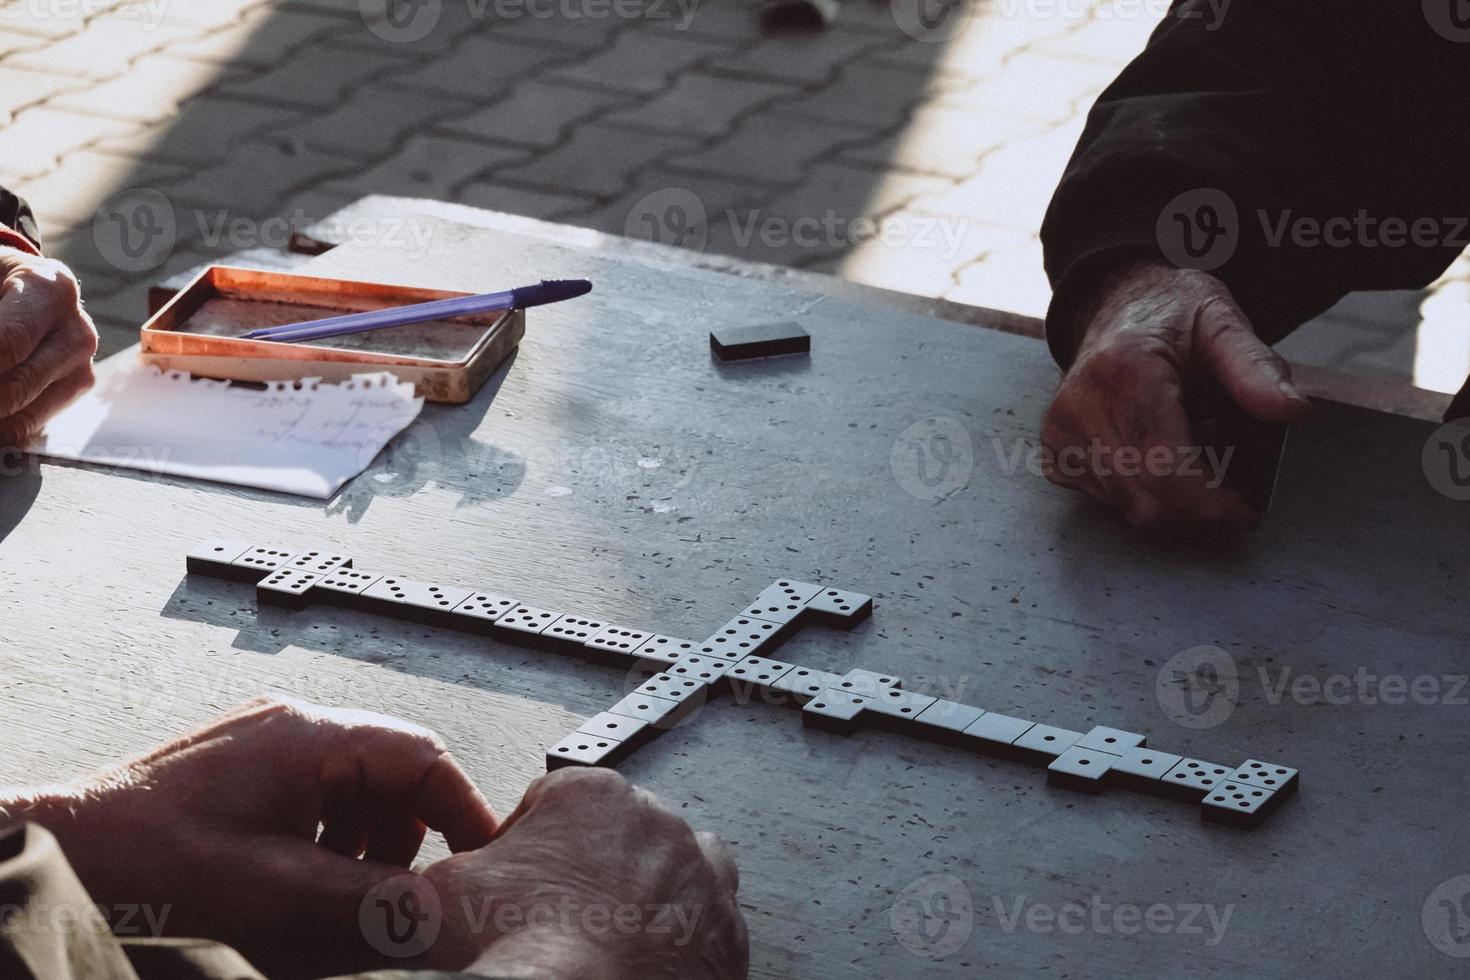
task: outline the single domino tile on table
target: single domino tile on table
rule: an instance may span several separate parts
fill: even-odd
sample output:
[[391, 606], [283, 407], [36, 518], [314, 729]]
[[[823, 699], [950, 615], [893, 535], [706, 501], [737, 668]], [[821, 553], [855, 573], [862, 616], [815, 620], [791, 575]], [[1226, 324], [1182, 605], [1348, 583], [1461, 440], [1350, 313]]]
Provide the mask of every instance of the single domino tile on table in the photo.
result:
[[1019, 760], [1038, 765], [1047, 765], [1082, 737], [1082, 733], [1047, 725], [1036, 724], [1013, 742], [1012, 747], [1017, 751]]
[[229, 539], [209, 539], [194, 546], [186, 555], [186, 571], [196, 574], [205, 574], [245, 581], [253, 580], [234, 567], [234, 562], [253, 549], [253, 544]]
[[369, 606], [361, 600], [361, 594], [379, 581], [383, 576], [365, 569], [349, 568], [339, 568], [324, 576], [314, 588], [313, 597], [332, 604], [353, 609], [365, 609]]
[[712, 693], [716, 684], [732, 666], [731, 662], [696, 654], [692, 654], [681, 658], [667, 668], [665, 672], [673, 677], [681, 677], [693, 679], [703, 684], [712, 686]]
[[695, 715], [701, 703], [697, 700], [678, 701], [635, 691], [608, 709], [610, 713], [618, 714], [644, 722], [649, 728], [650, 734], [678, 727]]
[[1105, 776], [1120, 757], [1116, 755], [1073, 744], [1054, 759], [1048, 767], [1047, 778], [1048, 785], [1057, 786], [1091, 794], [1102, 792]]
[[1248, 759], [1227, 777], [1230, 782], [1243, 783], [1271, 790], [1283, 798], [1297, 791], [1299, 781], [1297, 769], [1276, 763], [1271, 763], [1253, 759]]
[[614, 666], [629, 667], [638, 662], [637, 652], [654, 635], [650, 632], [614, 625], [607, 625], [584, 642], [583, 655], [590, 660]]
[[841, 735], [850, 735], [856, 728], [870, 700], [841, 690], [828, 689], [803, 706], [801, 714], [803, 726]]
[[285, 548], [268, 546], [258, 546], [251, 548], [231, 563], [235, 578], [249, 582], [258, 582], [270, 573], [287, 564], [297, 556], [296, 552]]
[[890, 687], [885, 689], [867, 705], [863, 717], [866, 724], [908, 735], [920, 734], [922, 727], [918, 721], [920, 714], [938, 701], [934, 697], [903, 690], [896, 687]]
[[850, 630], [871, 616], [873, 609], [873, 597], [859, 593], [827, 588], [807, 602], [805, 608], [807, 617], [814, 623], [830, 628]]
[[669, 700], [682, 702], [687, 701], [703, 701], [709, 694], [708, 686], [692, 678], [686, 677], [678, 677], [662, 672], [640, 686], [634, 693], [659, 697]]
[[959, 747], [966, 745], [965, 730], [986, 713], [983, 709], [952, 701], [937, 699], [916, 716], [916, 725], [910, 734], [932, 742]]
[[1174, 794], [1165, 781], [1166, 775], [1182, 761], [1182, 756], [1145, 747], [1139, 747], [1125, 751], [1118, 761], [1113, 764], [1107, 776], [1108, 783], [1155, 795], [1169, 796]]
[[514, 609], [518, 604], [514, 599], [493, 593], [481, 593], [472, 594], [452, 610], [448, 625], [456, 629], [487, 635], [494, 634], [494, 624], [502, 617]]
[[302, 552], [285, 567], [323, 575], [342, 567], [350, 567], [353, 561], [347, 556], [339, 555], [320, 550], [310, 550]]
[[577, 727], [576, 732], [585, 735], [615, 739], [632, 749], [644, 743], [648, 737], [648, 722], [618, 713], [609, 711], [600, 713], [587, 720]]
[[1022, 759], [1022, 753], [1014, 747], [1015, 741], [1035, 726], [1033, 722], [994, 712], [986, 712], [964, 729], [961, 746], [989, 755], [1016, 760]]
[[652, 668], [654, 673], [664, 670], [684, 656], [692, 654], [699, 650], [701, 645], [694, 641], [670, 636], [655, 634], [636, 649], [635, 658], [639, 665]]
[[902, 688], [902, 680], [894, 675], [883, 674], [864, 669], [854, 669], [847, 672], [835, 687], [866, 698], [876, 698], [889, 688]]
[[782, 579], [767, 587], [744, 611], [746, 616], [785, 627], [794, 624], [803, 614], [808, 602], [821, 592], [821, 586], [789, 579]]
[[766, 694], [777, 682], [795, 667], [791, 664], [762, 657], [751, 656], [736, 662], [725, 671], [722, 678], [724, 688], [738, 704], [747, 704], [759, 699], [764, 700]]
[[431, 583], [403, 582], [406, 590], [406, 597], [396, 612], [407, 619], [433, 626], [453, 626], [456, 621], [452, 611], [468, 599], [473, 593], [467, 589], [441, 586]]
[[544, 646], [540, 635], [546, 628], [561, 618], [562, 613], [521, 604], [498, 618], [494, 624], [495, 631], [492, 635], [505, 641], [538, 648]]
[[408, 586], [412, 584], [421, 584], [400, 576], [384, 576], [360, 593], [358, 599], [358, 608], [381, 615], [397, 618], [403, 618], [399, 608], [407, 603], [408, 595]]
[[1285, 794], [1252, 784], [1225, 781], [1206, 794], [1203, 800], [1201, 815], [1203, 820], [1244, 829], [1254, 829], [1285, 799]]
[[618, 740], [600, 736], [590, 736], [574, 731], [549, 749], [546, 754], [547, 772], [568, 766], [596, 766], [613, 767], [632, 751]]
[[726, 660], [737, 661], [749, 656], [759, 654], [764, 655], [774, 650], [782, 642], [781, 625], [741, 615], [732, 619], [707, 639], [697, 652]]
[[1095, 726], [1083, 735], [1076, 744], [1081, 747], [1109, 753], [1118, 757], [1131, 748], [1143, 747], [1146, 743], [1145, 735], [1103, 726]]
[[1163, 792], [1171, 797], [1196, 803], [1227, 780], [1233, 769], [1223, 765], [1190, 758], [1183, 758], [1167, 773], [1162, 781]]
[[605, 623], [574, 614], [564, 614], [541, 631], [541, 647], [550, 651], [580, 655], [587, 641], [605, 627]]
[[769, 686], [768, 692], [776, 697], [766, 699], [773, 703], [790, 707], [801, 707], [825, 690], [831, 688], [841, 681], [841, 675], [812, 668], [795, 665]]
[[722, 361], [730, 361], [805, 353], [810, 351], [811, 339], [807, 331], [794, 321], [777, 323], [717, 328], [709, 333], [711, 351]]
[[323, 579], [322, 575], [288, 567], [279, 569], [269, 575], [256, 586], [258, 603], [268, 604], [296, 610], [304, 609], [309, 601], [308, 592]]

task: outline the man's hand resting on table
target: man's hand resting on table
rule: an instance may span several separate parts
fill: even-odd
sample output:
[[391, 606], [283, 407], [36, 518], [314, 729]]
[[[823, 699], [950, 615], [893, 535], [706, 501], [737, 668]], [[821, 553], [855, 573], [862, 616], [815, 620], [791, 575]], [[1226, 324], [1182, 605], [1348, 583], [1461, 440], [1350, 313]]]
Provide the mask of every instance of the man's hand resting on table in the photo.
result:
[[748, 948], [745, 923], [737, 905], [738, 872], [726, 845], [711, 833], [695, 834], [683, 820], [612, 771], [563, 769], [535, 781], [488, 847], [450, 857], [425, 870], [445, 911], [444, 926], [430, 955], [435, 965], [493, 976], [555, 980], [641, 980], [663, 976], [683, 980], [738, 980], [747, 974]]
[[[438, 966], [502, 977], [636, 977], [743, 978], [746, 953], [744, 926], [734, 902], [737, 872], [717, 839], [694, 835], [685, 823], [612, 772], [559, 772], [535, 781], [504, 826], [432, 731], [386, 716], [282, 700], [250, 702], [174, 742], [80, 783], [12, 795], [0, 791], [0, 821], [31, 820], [52, 831], [92, 900], [105, 908], [142, 906], [163, 919], [167, 935], [213, 939], [230, 944], [268, 974], [321, 976], [370, 967], [404, 966], [405, 947], [384, 948], [381, 912], [402, 909], [417, 917], [426, 888], [440, 911], [426, 955]], [[442, 832], [454, 856], [418, 874], [408, 870], [429, 827]], [[628, 908], [673, 907], [654, 923], [645, 914], [627, 931]], [[614, 911], [609, 927], [601, 930], [600, 908]]]
[[22, 445], [38, 434], [45, 422], [93, 385], [92, 364], [99, 340], [94, 325], [82, 307], [78, 283], [66, 266], [55, 260], [34, 256], [15, 248], [0, 246], [0, 448]]
[[[1247, 413], [1263, 422], [1288, 423], [1303, 418], [1311, 405], [1292, 383], [1287, 364], [1261, 341], [1223, 283], [1206, 273], [1142, 261], [1119, 269], [1100, 287], [1073, 362], [1045, 418], [1040, 439], [1049, 452], [1046, 475], [1054, 483], [1084, 492], [1123, 513], [1131, 524], [1148, 530], [1239, 530], [1253, 525], [1260, 517], [1229, 487], [1215, 484], [1198, 467], [1181, 465], [1181, 451], [1198, 445], [1185, 414], [1185, 395], [1196, 384], [1213, 380]], [[1127, 449], [1130, 466], [1122, 468], [1118, 450]]]

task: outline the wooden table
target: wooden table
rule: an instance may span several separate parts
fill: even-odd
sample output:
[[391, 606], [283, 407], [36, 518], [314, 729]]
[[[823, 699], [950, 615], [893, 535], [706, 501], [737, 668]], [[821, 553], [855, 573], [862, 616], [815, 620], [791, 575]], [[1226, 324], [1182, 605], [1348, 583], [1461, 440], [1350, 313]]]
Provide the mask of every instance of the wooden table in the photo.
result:
[[[10, 599], [0, 644], [1, 782], [64, 779], [160, 740], [266, 690], [405, 715], [437, 728], [502, 810], [542, 771], [545, 746], [621, 693], [619, 673], [474, 637], [321, 607], [298, 613], [256, 608], [250, 587], [183, 574], [183, 554], [205, 536], [322, 543], [407, 575], [500, 590], [532, 603], [699, 640], [777, 576], [790, 575], [876, 594], [875, 617], [851, 634], [806, 630], [784, 649], [785, 659], [837, 671], [859, 666], [891, 670], [980, 706], [1072, 728], [1104, 723], [1148, 733], [1151, 746], [1217, 761], [1280, 760], [1302, 768], [1303, 792], [1253, 834], [1200, 824], [1197, 807], [1115, 791], [1094, 799], [1046, 786], [1042, 771], [869, 731], [847, 739], [803, 730], [794, 711], [714, 702], [697, 721], [641, 750], [622, 770], [737, 848], [756, 977], [1425, 977], [1458, 975], [1461, 964], [1430, 944], [1420, 918], [1439, 883], [1469, 872], [1466, 697], [1465, 510], [1431, 490], [1418, 462], [1430, 424], [1327, 404], [1293, 434], [1269, 525], [1237, 546], [1207, 553], [1145, 542], [1083, 502], [1006, 463], [1015, 447], [1030, 445], [1056, 376], [1039, 341], [827, 297], [819, 292], [534, 238], [438, 224], [424, 259], [346, 246], [312, 261], [311, 271], [463, 290], [545, 276], [590, 276], [598, 287], [587, 300], [533, 311], [521, 352], [469, 407], [433, 408], [331, 504], [80, 466], [39, 465], [0, 483], [0, 581]], [[1169, 722], [1155, 694], [1160, 670], [1176, 653], [1205, 643], [1229, 651], [1239, 671], [1239, 705], [1215, 727], [1194, 730]], [[815, 338], [811, 358], [730, 366], [712, 364], [705, 336], [713, 324], [798, 319]], [[1329, 679], [1361, 673], [1440, 683], [1434, 703], [1377, 704]], [[940, 960], [909, 951], [927, 940], [890, 922], [895, 901], [940, 889], [954, 902], [930, 906], [931, 943], [965, 942]], [[913, 433], [951, 432], [950, 471], [918, 471]], [[947, 921], [961, 884], [975, 910]], [[1315, 703], [1296, 678], [1330, 682]]]

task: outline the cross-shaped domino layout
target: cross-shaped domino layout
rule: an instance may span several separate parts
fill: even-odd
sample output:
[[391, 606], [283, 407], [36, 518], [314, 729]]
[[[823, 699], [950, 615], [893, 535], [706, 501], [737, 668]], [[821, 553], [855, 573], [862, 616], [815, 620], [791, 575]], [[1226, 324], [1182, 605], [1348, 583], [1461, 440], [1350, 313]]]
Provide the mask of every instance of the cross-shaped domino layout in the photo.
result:
[[872, 615], [871, 596], [793, 580], [776, 581], [702, 643], [534, 606], [494, 593], [427, 583], [357, 567], [349, 557], [320, 550], [255, 545], [214, 538], [195, 547], [187, 556], [187, 571], [256, 583], [258, 601], [299, 610], [317, 601], [484, 635], [504, 642], [575, 655], [595, 663], [640, 672], [643, 680], [634, 690], [548, 749], [547, 769], [571, 765], [614, 766], [662, 732], [686, 722], [710, 699], [724, 694], [744, 703], [755, 701], [800, 709], [803, 726], [845, 735], [861, 727], [879, 728], [979, 753], [1047, 767], [1048, 784], [1094, 794], [1115, 786], [1201, 804], [1203, 819], [1248, 829], [1256, 826], [1298, 788], [1297, 769], [1251, 759], [1236, 767], [1149, 749], [1142, 734], [1100, 726], [1079, 733], [905, 690], [900, 677], [859, 669], [839, 674], [774, 659], [778, 646], [808, 624], [849, 630]]

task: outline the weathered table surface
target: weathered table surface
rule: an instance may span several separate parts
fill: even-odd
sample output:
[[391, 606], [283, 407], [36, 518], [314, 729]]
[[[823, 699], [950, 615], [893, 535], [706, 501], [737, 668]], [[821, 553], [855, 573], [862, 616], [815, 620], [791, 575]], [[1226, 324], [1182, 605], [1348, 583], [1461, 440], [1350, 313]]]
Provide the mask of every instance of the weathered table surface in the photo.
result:
[[[852, 634], [805, 630], [783, 656], [821, 668], [876, 667], [935, 682], [962, 701], [1075, 729], [1098, 723], [1146, 731], [1153, 746], [1214, 761], [1279, 760], [1302, 768], [1303, 792], [1253, 834], [1200, 824], [1197, 807], [1115, 791], [1095, 799], [1045, 787], [1044, 772], [870, 731], [846, 739], [803, 730], [794, 711], [716, 701], [692, 724], [640, 751], [622, 770], [737, 847], [757, 977], [1229, 977], [1452, 976], [1461, 965], [1432, 946], [1420, 917], [1463, 913], [1433, 889], [1470, 869], [1467, 826], [1464, 579], [1470, 521], [1425, 482], [1418, 457], [1431, 425], [1328, 404], [1293, 434], [1269, 525], [1244, 543], [1211, 553], [1148, 542], [1008, 461], [1032, 440], [1056, 374], [1038, 341], [822, 297], [800, 289], [440, 224], [423, 259], [346, 246], [313, 261], [312, 271], [470, 290], [543, 276], [590, 276], [598, 287], [586, 300], [532, 311], [521, 352], [469, 407], [434, 407], [331, 504], [79, 466], [42, 465], [0, 483], [0, 580], [10, 598], [0, 637], [0, 782], [62, 779], [156, 742], [253, 694], [269, 691], [407, 715], [440, 730], [499, 808], [508, 809], [542, 768], [544, 747], [622, 693], [619, 673], [476, 638], [333, 609], [257, 610], [250, 587], [183, 574], [184, 552], [204, 536], [322, 543], [406, 575], [499, 590], [533, 603], [700, 640], [775, 577], [787, 574], [876, 594], [876, 615]], [[1204, 643], [1229, 651], [1239, 671], [1239, 705], [1211, 729], [1171, 723], [1155, 694], [1161, 668], [1177, 653]], [[815, 338], [811, 358], [719, 367], [707, 351], [710, 325], [797, 319]], [[950, 901], [930, 903], [926, 937], [892, 925], [889, 909], [905, 895], [940, 889]], [[1438, 684], [1437, 697], [1360, 696], [1362, 674]], [[934, 960], [904, 946], [950, 947], [959, 950]]]

